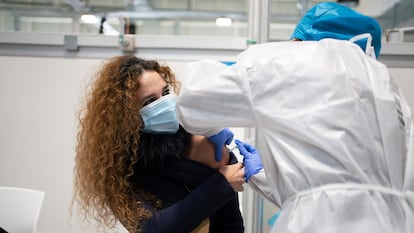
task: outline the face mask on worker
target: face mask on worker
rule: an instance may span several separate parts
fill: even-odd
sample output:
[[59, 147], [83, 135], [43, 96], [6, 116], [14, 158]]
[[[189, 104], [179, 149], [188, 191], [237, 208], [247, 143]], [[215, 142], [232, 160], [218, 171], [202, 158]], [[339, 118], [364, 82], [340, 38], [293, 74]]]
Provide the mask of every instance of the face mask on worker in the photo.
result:
[[177, 132], [179, 125], [176, 114], [176, 96], [173, 94], [169, 94], [164, 96], [144, 107], [140, 111], [141, 116], [143, 120], [144, 126], [142, 131], [146, 133], [161, 134], [172, 134]]
[[376, 59], [375, 50], [373, 46], [371, 45], [372, 43], [372, 37], [370, 33], [364, 33], [353, 37], [348, 41], [355, 43], [359, 45], [362, 43], [362, 45], [365, 41], [365, 54], [375, 59]]

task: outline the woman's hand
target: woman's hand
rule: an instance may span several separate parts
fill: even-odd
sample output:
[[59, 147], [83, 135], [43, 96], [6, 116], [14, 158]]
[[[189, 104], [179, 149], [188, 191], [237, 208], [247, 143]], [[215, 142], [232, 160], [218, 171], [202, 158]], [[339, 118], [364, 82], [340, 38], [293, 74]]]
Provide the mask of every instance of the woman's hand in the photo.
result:
[[244, 190], [243, 184], [245, 183], [244, 174], [243, 163], [235, 163], [235, 164], [224, 166], [219, 169], [219, 172], [223, 174], [232, 187], [236, 192], [240, 192]]

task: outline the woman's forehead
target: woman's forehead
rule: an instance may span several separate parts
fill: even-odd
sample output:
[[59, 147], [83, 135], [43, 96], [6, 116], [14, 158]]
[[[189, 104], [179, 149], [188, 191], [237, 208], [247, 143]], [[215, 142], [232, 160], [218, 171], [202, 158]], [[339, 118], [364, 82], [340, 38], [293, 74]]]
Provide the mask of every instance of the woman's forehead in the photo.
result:
[[141, 99], [149, 95], [158, 95], [162, 93], [167, 83], [161, 76], [160, 74], [155, 71], [146, 71], [136, 80], [139, 84], [138, 93], [138, 98]]

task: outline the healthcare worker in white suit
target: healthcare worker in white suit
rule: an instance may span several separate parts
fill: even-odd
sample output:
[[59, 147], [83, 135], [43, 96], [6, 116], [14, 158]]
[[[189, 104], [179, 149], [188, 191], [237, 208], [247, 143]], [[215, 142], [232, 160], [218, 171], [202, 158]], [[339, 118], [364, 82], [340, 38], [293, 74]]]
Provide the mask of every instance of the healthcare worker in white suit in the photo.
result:
[[244, 158], [245, 171], [248, 183], [281, 209], [281, 214], [270, 232], [292, 233], [297, 232], [322, 233], [414, 233], [414, 179], [413, 126], [411, 112], [402, 94], [394, 83], [386, 66], [375, 59], [380, 53], [381, 30], [376, 21], [340, 4], [331, 2], [315, 5], [299, 23], [292, 37], [304, 41], [300, 42], [287, 41], [253, 45], [239, 55], [234, 65], [228, 66], [216, 61], [197, 61], [189, 66], [187, 79], [183, 84], [178, 98], [177, 109], [181, 124], [190, 132], [210, 136], [222, 134], [224, 127], [256, 127], [256, 148], [245, 143], [237, 141]]

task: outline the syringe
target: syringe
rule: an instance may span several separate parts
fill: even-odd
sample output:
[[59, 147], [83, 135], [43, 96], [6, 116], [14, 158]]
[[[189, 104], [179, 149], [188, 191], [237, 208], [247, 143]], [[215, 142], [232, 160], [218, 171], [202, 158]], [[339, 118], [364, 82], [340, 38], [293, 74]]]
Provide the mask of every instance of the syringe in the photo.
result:
[[[254, 146], [255, 140], [255, 138], [249, 138], [245, 140], [239, 140], [245, 143], [247, 143], [253, 146]], [[229, 152], [233, 152], [237, 149], [238, 151], [238, 146], [234, 143], [233, 145], [229, 145], [228, 148]]]

